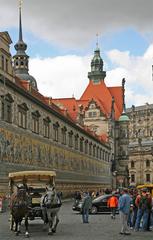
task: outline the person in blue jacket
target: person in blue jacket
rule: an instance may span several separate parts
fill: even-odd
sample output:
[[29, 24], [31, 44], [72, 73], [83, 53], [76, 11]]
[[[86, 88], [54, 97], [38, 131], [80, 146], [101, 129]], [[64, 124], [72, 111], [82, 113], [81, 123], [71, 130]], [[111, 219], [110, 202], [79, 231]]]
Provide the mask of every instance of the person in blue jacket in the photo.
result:
[[128, 189], [124, 188], [122, 191], [122, 194], [119, 199], [119, 209], [121, 221], [121, 230], [120, 234], [128, 235], [132, 234], [129, 232], [128, 223], [127, 225], [128, 219], [128, 217], [129, 215], [131, 202], [132, 200], [129, 194], [128, 193]]

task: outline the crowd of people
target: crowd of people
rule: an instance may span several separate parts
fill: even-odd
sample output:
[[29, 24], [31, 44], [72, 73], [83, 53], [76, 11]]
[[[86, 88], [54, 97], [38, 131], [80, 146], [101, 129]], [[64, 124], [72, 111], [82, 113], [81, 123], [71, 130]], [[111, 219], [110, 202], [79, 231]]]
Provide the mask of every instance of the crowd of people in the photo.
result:
[[140, 189], [142, 190], [134, 189], [127, 189], [125, 188], [120, 191], [112, 191], [108, 190], [104, 192], [100, 191], [101, 192], [93, 192], [91, 193], [85, 192], [81, 194], [80, 192], [76, 192], [75, 197], [75, 201], [79, 201], [82, 199], [83, 204], [82, 205], [82, 217], [83, 223], [88, 223], [89, 213], [90, 210], [92, 205], [92, 199], [100, 195], [105, 194], [110, 194], [111, 192], [111, 196], [108, 200], [107, 203], [107, 207], [110, 208], [111, 216], [112, 220], [116, 218], [116, 210], [118, 209], [120, 214], [121, 224], [121, 229], [120, 234], [128, 235], [132, 234], [131, 233], [130, 229], [136, 231], [151, 231], [151, 230], [153, 226], [153, 199], [150, 192], [146, 189]]

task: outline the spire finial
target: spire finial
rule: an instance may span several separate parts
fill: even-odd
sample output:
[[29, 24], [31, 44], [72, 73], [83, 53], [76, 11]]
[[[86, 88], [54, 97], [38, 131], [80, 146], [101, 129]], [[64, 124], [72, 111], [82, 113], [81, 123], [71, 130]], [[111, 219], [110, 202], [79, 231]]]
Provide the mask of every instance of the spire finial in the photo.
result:
[[99, 41], [98, 43], [99, 38], [99, 34], [97, 32], [96, 37], [96, 46], [98, 50], [99, 45]]
[[21, 12], [23, 0], [19, 0], [19, 41], [22, 41], [22, 25], [21, 16]]
[[23, 0], [19, 0], [19, 8], [21, 11]]
[[122, 94], [123, 100], [123, 113], [127, 112], [126, 111], [125, 98], [125, 78], [123, 78], [122, 81], [122, 86], [123, 96]]

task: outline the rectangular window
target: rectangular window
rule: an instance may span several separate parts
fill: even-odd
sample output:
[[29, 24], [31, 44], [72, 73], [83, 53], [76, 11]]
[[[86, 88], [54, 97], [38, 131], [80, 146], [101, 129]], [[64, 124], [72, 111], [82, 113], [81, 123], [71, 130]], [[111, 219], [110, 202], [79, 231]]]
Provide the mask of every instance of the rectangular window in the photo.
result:
[[83, 152], [83, 139], [81, 137], [80, 142], [80, 152]]
[[3, 71], [4, 69], [4, 56], [2, 54], [1, 59], [1, 67]]
[[89, 147], [89, 155], [92, 155], [92, 144], [90, 142]]
[[47, 138], [49, 138], [49, 134], [50, 132], [48, 131], [50, 130], [49, 126], [50, 128], [49, 121], [46, 121], [44, 118], [43, 123], [43, 136]]
[[1, 119], [4, 120], [4, 101], [2, 99], [2, 106]]
[[131, 174], [131, 182], [135, 182], [135, 175], [133, 174]]
[[93, 157], [95, 157], [96, 151], [96, 146], [94, 144], [93, 149]]
[[75, 149], [78, 150], [78, 135], [76, 135], [75, 138]]
[[54, 125], [53, 128], [53, 132], [54, 136], [52, 137], [54, 137], [54, 141], [58, 142], [58, 126]]
[[8, 74], [8, 59], [6, 59], [6, 71]]
[[149, 182], [150, 182], [150, 174], [146, 174], [146, 181]]
[[35, 116], [33, 116], [32, 119], [32, 131], [35, 133], [39, 134], [39, 118], [38, 118]]
[[69, 132], [69, 147], [72, 147], [73, 145], [73, 132]]
[[86, 140], [85, 143], [85, 154], [89, 153], [88, 152], [88, 140]]
[[1, 102], [2, 109], [1, 116], [2, 120], [6, 121], [10, 123], [12, 122], [12, 105], [13, 99], [9, 96], [3, 96]]
[[27, 125], [26, 127], [27, 121], [27, 113], [24, 109], [20, 108], [18, 110], [18, 123], [19, 127], [21, 127], [25, 129], [26, 129]]
[[66, 145], [66, 129], [64, 128], [63, 127], [61, 131], [62, 133], [62, 144]]

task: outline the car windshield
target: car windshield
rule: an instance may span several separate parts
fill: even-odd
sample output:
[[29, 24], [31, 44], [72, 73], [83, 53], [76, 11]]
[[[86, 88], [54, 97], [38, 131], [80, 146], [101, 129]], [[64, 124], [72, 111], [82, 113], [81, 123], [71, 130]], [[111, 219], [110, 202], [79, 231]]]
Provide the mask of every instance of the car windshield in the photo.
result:
[[103, 195], [101, 196], [100, 196], [94, 199], [93, 202], [98, 202], [104, 200], [102, 199], [106, 199], [112, 196], [110, 195]]

